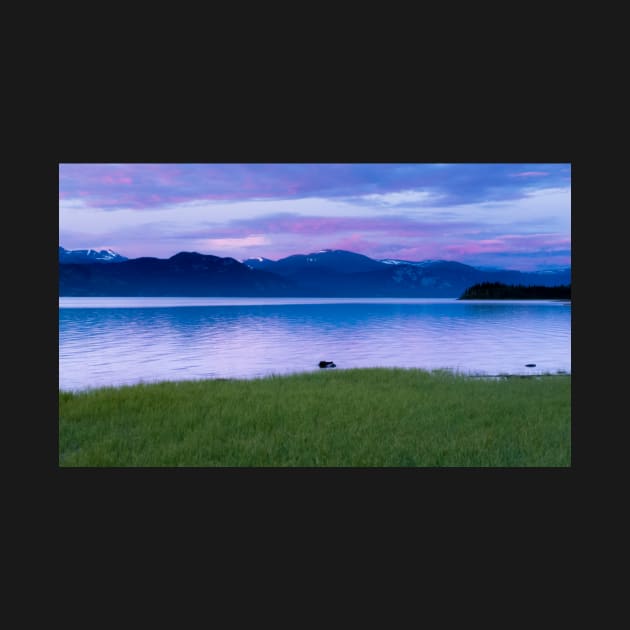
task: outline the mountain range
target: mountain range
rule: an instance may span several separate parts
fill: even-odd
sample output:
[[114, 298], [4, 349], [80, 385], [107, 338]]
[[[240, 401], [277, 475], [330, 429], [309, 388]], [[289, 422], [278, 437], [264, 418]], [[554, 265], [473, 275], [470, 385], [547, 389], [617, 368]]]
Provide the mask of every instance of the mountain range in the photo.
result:
[[483, 282], [546, 286], [571, 284], [571, 268], [542, 272], [524, 272], [500, 269], [495, 270], [481, 269], [453, 261], [429, 260], [415, 262], [393, 259], [376, 260], [357, 253], [341, 250], [322, 250], [316, 253], [293, 255], [276, 261], [264, 258], [252, 258], [240, 262], [230, 256], [225, 258], [193, 252], [181, 252], [167, 259], [147, 257], [128, 259], [110, 250], [67, 250], [59, 247], [59, 296], [249, 296], [286, 297], [291, 296], [314, 297], [458, 297], [470, 286]]
[[104, 263], [121, 262], [129, 259], [114, 252], [110, 249], [97, 251], [93, 249], [67, 250], [63, 247], [59, 247], [59, 263], [69, 263], [84, 264], [97, 262], [98, 263]]

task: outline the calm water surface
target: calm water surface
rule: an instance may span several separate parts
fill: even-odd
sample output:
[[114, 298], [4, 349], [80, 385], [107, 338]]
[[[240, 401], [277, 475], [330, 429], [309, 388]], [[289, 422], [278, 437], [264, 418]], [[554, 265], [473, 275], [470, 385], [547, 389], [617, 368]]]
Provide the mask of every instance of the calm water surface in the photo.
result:
[[[360, 367], [415, 367], [429, 369], [443, 368], [474, 374], [531, 374], [562, 371], [571, 372], [571, 304], [552, 301], [458, 301], [454, 299], [256, 298], [59, 298], [59, 389], [78, 390], [96, 387], [168, 380], [216, 378], [250, 378], [304, 371], [318, 371], [319, 360], [333, 360], [338, 369]], [[536, 368], [524, 367], [535, 362]]]

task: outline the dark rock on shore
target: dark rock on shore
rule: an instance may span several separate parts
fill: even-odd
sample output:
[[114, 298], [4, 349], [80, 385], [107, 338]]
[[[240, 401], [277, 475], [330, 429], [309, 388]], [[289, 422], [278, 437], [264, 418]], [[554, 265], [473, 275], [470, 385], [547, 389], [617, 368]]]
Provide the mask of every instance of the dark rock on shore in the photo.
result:
[[320, 361], [319, 363], [319, 367], [322, 368], [335, 368], [336, 366], [334, 362], [330, 361]]

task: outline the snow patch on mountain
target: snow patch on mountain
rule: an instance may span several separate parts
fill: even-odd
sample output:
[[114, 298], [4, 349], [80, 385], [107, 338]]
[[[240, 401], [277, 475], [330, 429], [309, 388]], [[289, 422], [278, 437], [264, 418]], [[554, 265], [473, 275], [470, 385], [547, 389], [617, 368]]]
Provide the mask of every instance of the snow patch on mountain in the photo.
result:
[[441, 259], [428, 259], [421, 261], [411, 261], [396, 259], [379, 259], [381, 263], [393, 265], [407, 265], [423, 267], [438, 263], [442, 263], [449, 262]]
[[122, 256], [110, 249], [102, 250], [99, 251], [92, 248], [84, 249], [68, 250], [60, 246], [59, 249], [59, 262], [66, 263], [79, 263], [102, 262], [121, 262], [129, 259], [126, 257]]

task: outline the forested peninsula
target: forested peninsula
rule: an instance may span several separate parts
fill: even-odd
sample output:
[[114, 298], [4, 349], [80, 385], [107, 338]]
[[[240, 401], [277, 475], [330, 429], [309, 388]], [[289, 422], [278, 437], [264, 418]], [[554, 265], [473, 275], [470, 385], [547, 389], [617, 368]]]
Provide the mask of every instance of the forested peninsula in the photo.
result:
[[509, 285], [497, 282], [483, 282], [472, 286], [466, 289], [462, 295], [458, 298], [462, 300], [469, 299], [552, 299], [571, 300], [571, 285], [545, 286], [541, 286]]

